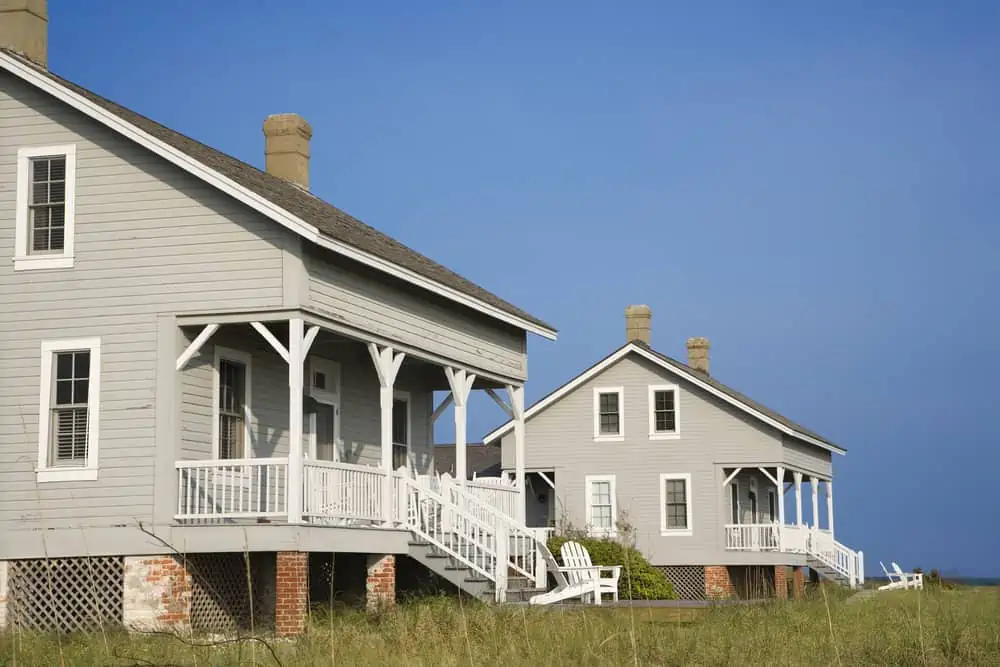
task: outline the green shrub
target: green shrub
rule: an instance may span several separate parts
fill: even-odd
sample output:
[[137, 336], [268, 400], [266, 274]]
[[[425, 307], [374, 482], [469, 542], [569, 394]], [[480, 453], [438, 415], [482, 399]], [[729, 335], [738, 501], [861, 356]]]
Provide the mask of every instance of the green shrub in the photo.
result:
[[575, 541], [581, 544], [588, 552], [594, 565], [622, 565], [621, 578], [619, 582], [619, 597], [623, 599], [644, 600], [660, 600], [675, 599], [676, 595], [672, 585], [662, 572], [651, 565], [638, 550], [611, 539], [573, 536], [554, 536], [549, 539], [548, 548], [561, 564], [560, 548], [567, 541]]

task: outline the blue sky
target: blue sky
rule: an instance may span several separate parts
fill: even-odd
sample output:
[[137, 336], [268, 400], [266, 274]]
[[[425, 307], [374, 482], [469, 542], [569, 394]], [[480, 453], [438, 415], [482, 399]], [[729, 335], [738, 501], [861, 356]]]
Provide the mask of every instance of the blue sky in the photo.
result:
[[[1000, 548], [994, 479], [1000, 466], [1000, 439], [990, 425], [1000, 406], [1000, 319], [997, 307], [1000, 183], [1000, 95], [995, 68], [1000, 59], [1000, 4], [985, 2], [838, 2], [458, 3], [257, 2], [87, 3], [50, 0], [51, 69], [153, 118], [257, 165], [263, 165], [262, 119], [269, 113], [300, 112], [313, 124], [312, 188], [316, 193], [560, 328], [559, 342], [531, 340], [528, 400], [538, 398], [623, 342], [623, 307], [645, 302], [654, 309], [654, 346], [679, 358], [688, 335], [711, 338], [713, 375], [849, 448], [849, 455], [835, 459], [837, 528], [842, 541], [865, 550], [871, 568], [879, 559], [973, 575], [999, 575], [994, 555]], [[470, 435], [482, 436], [502, 416], [487, 398], [474, 404]]]

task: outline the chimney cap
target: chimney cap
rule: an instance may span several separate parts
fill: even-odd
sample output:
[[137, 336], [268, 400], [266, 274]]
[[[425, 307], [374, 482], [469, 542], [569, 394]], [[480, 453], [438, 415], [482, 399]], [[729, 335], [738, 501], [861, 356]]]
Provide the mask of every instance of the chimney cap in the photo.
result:
[[300, 133], [307, 139], [311, 138], [313, 132], [310, 124], [301, 115], [294, 113], [282, 113], [268, 115], [263, 124], [263, 130], [265, 134], [271, 136]]
[[686, 344], [688, 348], [707, 348], [710, 346], [710, 342], [708, 338], [704, 337], [691, 337], [687, 339]]
[[651, 341], [651, 310], [649, 306], [644, 304], [629, 305], [625, 308], [626, 330], [626, 342], [631, 342], [638, 341], [643, 343], [648, 346]]

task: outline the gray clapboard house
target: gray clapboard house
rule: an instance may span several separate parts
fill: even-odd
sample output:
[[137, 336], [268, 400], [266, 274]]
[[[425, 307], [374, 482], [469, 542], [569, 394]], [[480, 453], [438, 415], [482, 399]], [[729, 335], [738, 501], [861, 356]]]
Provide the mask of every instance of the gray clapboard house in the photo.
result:
[[[416, 478], [433, 470], [432, 424], [448, 404], [454, 404], [459, 465], [464, 466], [465, 405], [470, 391], [489, 389], [515, 418], [522, 417], [528, 333], [555, 339], [554, 328], [316, 197], [309, 190], [310, 125], [296, 114], [271, 115], [264, 123], [266, 171], [254, 168], [64, 79], [47, 69], [47, 14], [44, 0], [0, 0], [0, 255], [9, 258], [0, 274], [0, 625], [73, 629], [95, 622], [95, 614], [133, 626], [190, 625], [236, 622], [249, 603], [241, 553], [249, 554], [258, 591], [282, 632], [301, 631], [311, 578], [333, 555], [360, 557], [355, 569], [348, 558], [337, 573], [356, 577], [371, 601], [392, 599], [396, 555], [426, 556], [412, 536], [428, 528], [412, 524]], [[502, 598], [506, 577], [491, 555], [467, 566]], [[445, 404], [432, 405], [435, 390], [451, 391]], [[489, 492], [518, 494], [509, 485]], [[450, 503], [428, 492], [428, 503]]]
[[[582, 530], [598, 535], [620, 536], [627, 522], [640, 550], [667, 575], [686, 597], [759, 594], [763, 588], [785, 595], [788, 567], [793, 568], [793, 589], [800, 592], [805, 568], [853, 587], [863, 583], [863, 556], [834, 540], [833, 454], [846, 454], [843, 448], [728, 387], [709, 375], [708, 339], [689, 338], [687, 364], [673, 359], [650, 348], [651, 312], [647, 305], [626, 308], [626, 343], [527, 409], [525, 416], [526, 516], [529, 525]], [[485, 444], [501, 443], [503, 469], [514, 470], [514, 423], [507, 422], [484, 437]], [[811, 521], [806, 523], [801, 490], [805, 482], [811, 491]], [[786, 517], [786, 491], [795, 511]], [[825, 488], [825, 507], [820, 508], [819, 488]]]

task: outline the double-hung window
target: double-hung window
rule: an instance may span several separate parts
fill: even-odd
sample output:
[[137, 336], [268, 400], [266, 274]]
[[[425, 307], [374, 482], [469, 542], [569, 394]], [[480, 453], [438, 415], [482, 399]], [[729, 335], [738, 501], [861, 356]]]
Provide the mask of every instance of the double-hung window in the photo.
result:
[[613, 535], [616, 530], [616, 500], [615, 477], [611, 475], [595, 475], [585, 477], [586, 501], [586, 516], [587, 528], [590, 534], [597, 536]]
[[76, 153], [74, 145], [24, 148], [18, 150], [14, 270], [69, 268], [73, 266], [74, 253], [75, 191]]
[[624, 439], [624, 419], [623, 390], [622, 386], [612, 388], [595, 388], [594, 393], [594, 440], [601, 440], [616, 441]]
[[679, 436], [678, 407], [679, 391], [677, 385], [655, 385], [649, 387], [649, 433], [651, 439], [664, 439], [675, 438]]
[[215, 346], [215, 360], [214, 447], [216, 459], [240, 459], [252, 457], [252, 447], [250, 442], [251, 428], [250, 394], [251, 358], [247, 353]]
[[100, 377], [100, 338], [77, 340], [43, 342], [41, 346], [41, 374], [40, 391], [38, 481], [79, 480], [97, 480]]
[[661, 534], [667, 536], [675, 535], [682, 536], [690, 536], [692, 532], [691, 476], [687, 473], [665, 473], [660, 475]]
[[394, 470], [407, 466], [410, 442], [410, 424], [409, 393], [397, 391], [394, 395], [392, 418], [392, 465]]

